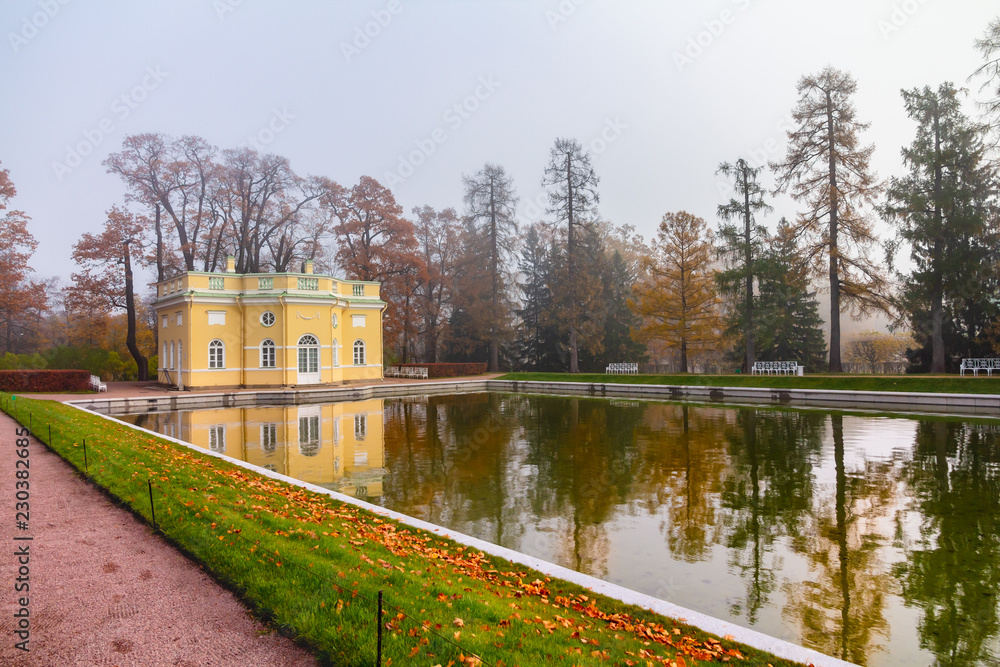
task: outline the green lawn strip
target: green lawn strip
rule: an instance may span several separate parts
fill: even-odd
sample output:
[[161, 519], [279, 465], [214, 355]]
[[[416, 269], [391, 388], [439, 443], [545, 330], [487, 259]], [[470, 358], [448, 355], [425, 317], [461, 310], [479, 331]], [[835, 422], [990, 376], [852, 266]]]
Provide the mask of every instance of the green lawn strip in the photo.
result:
[[964, 377], [940, 375], [825, 375], [811, 374], [806, 376], [714, 375], [692, 374], [649, 375], [566, 374], [562, 373], [510, 373], [496, 379], [514, 381], [562, 382], [620, 384], [637, 384], [685, 386], [734, 387], [891, 392], [944, 393], [951, 394], [1000, 394], [1000, 377]]
[[[459, 664], [461, 656], [479, 655], [486, 664], [506, 665], [567, 664], [668, 664], [679, 649], [688, 664], [703, 664], [701, 658], [729, 657], [734, 665], [794, 664], [704, 633], [574, 585], [407, 526], [326, 496], [282, 482], [53, 401], [17, 398], [17, 418], [26, 425], [29, 411], [36, 436], [48, 441], [48, 426], [52, 425], [52, 449], [80, 470], [84, 468], [82, 440], [87, 439], [87, 465], [92, 480], [138, 515], [151, 519], [148, 482], [152, 481], [157, 523], [167, 538], [199, 562], [219, 581], [240, 595], [257, 614], [311, 648], [323, 662], [340, 665], [373, 665], [376, 638], [375, 599], [383, 589], [386, 606], [383, 656], [396, 664]], [[6, 393], [0, 399], [9, 414], [14, 404]], [[725, 654], [736, 648], [745, 659]]]

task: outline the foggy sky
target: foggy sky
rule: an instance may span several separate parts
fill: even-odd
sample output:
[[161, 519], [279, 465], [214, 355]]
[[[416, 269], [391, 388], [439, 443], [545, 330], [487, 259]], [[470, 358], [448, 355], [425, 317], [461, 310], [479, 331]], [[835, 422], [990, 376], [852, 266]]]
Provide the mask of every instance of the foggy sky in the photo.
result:
[[[71, 246], [84, 231], [99, 231], [109, 207], [122, 201], [124, 186], [99, 164], [130, 133], [198, 134], [222, 149], [246, 143], [288, 157], [296, 173], [326, 175], [348, 187], [366, 174], [390, 186], [407, 214], [414, 206], [462, 207], [462, 178], [491, 161], [506, 166], [518, 189], [522, 223], [542, 217], [541, 177], [555, 138], [574, 137], [593, 152], [604, 219], [634, 225], [648, 240], [666, 211], [687, 210], [717, 224], [715, 210], [729, 186], [713, 174], [720, 162], [745, 157], [753, 163], [782, 158], [798, 78], [830, 65], [850, 71], [858, 79], [857, 116], [872, 125], [864, 140], [876, 144], [874, 165], [880, 177], [901, 173], [899, 149], [912, 140], [914, 126], [903, 112], [899, 89], [952, 81], [961, 87], [980, 62], [972, 43], [1000, 11], [1000, 4], [978, 0], [846, 0], [838, 3], [780, 0], [539, 1], [427, 0], [361, 2], [233, 0], [106, 1], [6, 0], [0, 5], [0, 65], [5, 91], [0, 120], [0, 160], [20, 192], [12, 205], [31, 215], [30, 229], [41, 244], [31, 264], [41, 276], [69, 277]], [[794, 203], [780, 198], [765, 222], [772, 228], [780, 215], [794, 216]]]

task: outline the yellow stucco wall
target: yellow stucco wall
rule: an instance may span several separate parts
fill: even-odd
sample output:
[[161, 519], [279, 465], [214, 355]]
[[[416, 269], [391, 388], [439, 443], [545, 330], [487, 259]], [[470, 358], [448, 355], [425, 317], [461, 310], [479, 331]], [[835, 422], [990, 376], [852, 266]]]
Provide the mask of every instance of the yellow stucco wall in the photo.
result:
[[[332, 277], [309, 274], [210, 274], [193, 272], [158, 284], [155, 306], [158, 317], [160, 382], [177, 385], [179, 375], [184, 387], [296, 385], [333, 383], [382, 378], [382, 314], [385, 304], [379, 298], [380, 284], [338, 280]], [[299, 374], [299, 348], [304, 336], [311, 335], [317, 340], [317, 375]], [[224, 368], [210, 368], [209, 345], [216, 340], [223, 343]], [[275, 345], [275, 363], [273, 369], [261, 366], [261, 346], [267, 339]], [[354, 343], [360, 340], [364, 345], [364, 364], [355, 364]], [[261, 318], [266, 313], [273, 314], [273, 322]]]

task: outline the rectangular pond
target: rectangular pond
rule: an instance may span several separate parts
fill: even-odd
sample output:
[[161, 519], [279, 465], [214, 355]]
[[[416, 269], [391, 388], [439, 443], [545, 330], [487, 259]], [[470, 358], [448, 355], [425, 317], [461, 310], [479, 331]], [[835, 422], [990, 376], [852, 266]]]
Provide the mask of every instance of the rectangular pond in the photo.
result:
[[471, 393], [309, 405], [218, 409], [133, 415], [119, 419], [443, 526], [862, 665], [1000, 665], [1000, 422], [985, 419], [889, 415], [494, 393]]

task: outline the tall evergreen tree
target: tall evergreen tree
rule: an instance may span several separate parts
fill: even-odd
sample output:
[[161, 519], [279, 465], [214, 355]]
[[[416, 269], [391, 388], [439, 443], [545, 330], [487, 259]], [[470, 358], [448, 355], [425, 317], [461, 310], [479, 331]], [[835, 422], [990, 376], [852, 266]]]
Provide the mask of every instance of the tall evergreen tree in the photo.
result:
[[794, 230], [783, 218], [768, 249], [760, 280], [761, 302], [760, 345], [759, 349], [762, 360], [796, 360], [810, 372], [822, 371], [827, 354], [823, 331], [823, 324], [815, 291], [811, 291], [809, 276], [802, 250], [798, 248]]
[[518, 265], [523, 281], [519, 283], [522, 307], [516, 311], [520, 321], [517, 339], [517, 355], [519, 367], [525, 370], [542, 371], [552, 371], [561, 369], [557, 352], [558, 332], [550, 323], [547, 316], [552, 306], [552, 296], [549, 285], [552, 277], [552, 262], [543, 235], [539, 233], [540, 225], [536, 223], [529, 227], [524, 239]]
[[511, 303], [510, 291], [511, 285], [509, 266], [515, 247], [517, 227], [515, 217], [517, 202], [513, 181], [502, 166], [488, 163], [472, 177], [463, 177], [468, 218], [482, 240], [479, 246], [483, 255], [481, 259], [489, 271], [489, 354], [488, 371], [499, 372], [499, 359], [501, 340], [509, 330]]
[[569, 369], [571, 373], [580, 373], [579, 358], [580, 332], [583, 319], [588, 311], [585, 304], [588, 281], [582, 280], [586, 274], [581, 270], [582, 254], [585, 250], [585, 237], [591, 230], [596, 217], [596, 204], [600, 202], [596, 187], [599, 181], [591, 165], [591, 157], [576, 140], [557, 139], [550, 153], [550, 159], [541, 185], [550, 188], [548, 194], [550, 205], [548, 212], [554, 216], [558, 224], [565, 226], [566, 237], [565, 294], [566, 299], [565, 316], [568, 328], [569, 356]]
[[871, 172], [870, 161], [874, 146], [860, 146], [860, 135], [870, 124], [858, 122], [852, 99], [858, 86], [850, 74], [828, 67], [817, 75], [805, 76], [798, 83], [799, 101], [792, 113], [797, 128], [788, 131], [789, 143], [785, 160], [771, 165], [778, 175], [779, 191], [789, 190], [794, 198], [808, 207], [796, 220], [796, 233], [804, 239], [806, 252], [817, 274], [827, 273], [830, 297], [830, 348], [829, 371], [842, 372], [840, 318], [843, 310], [849, 306], [862, 314], [887, 307], [885, 278], [880, 268], [868, 255], [877, 240], [867, 208], [875, 202], [879, 189], [875, 175]]
[[602, 298], [605, 308], [603, 335], [603, 352], [595, 363], [595, 370], [605, 369], [608, 363], [631, 362], [638, 362], [645, 359], [645, 345], [634, 337], [632, 333], [638, 333], [642, 324], [641, 318], [631, 310], [628, 302], [637, 279], [637, 267], [629, 263], [617, 249], [606, 260], [602, 277]]
[[[958, 93], [951, 83], [944, 83], [935, 91], [929, 87], [901, 91], [908, 115], [917, 122], [917, 135], [912, 144], [903, 150], [903, 161], [910, 171], [906, 176], [892, 179], [882, 212], [895, 226], [897, 236], [894, 244], [890, 244], [890, 258], [895, 244], [909, 245], [913, 270], [905, 279], [901, 307], [909, 318], [912, 331], [930, 344], [931, 372], [944, 373], [947, 365], [945, 335], [946, 319], [953, 325], [967, 303], [975, 302], [978, 306], [995, 301], [996, 293], [994, 285], [997, 237], [989, 222], [996, 189], [995, 175], [986, 163], [985, 127], [972, 124], [962, 111]], [[976, 329], [965, 332], [972, 340], [980, 333]]]
[[996, 135], [993, 139], [1000, 144], [1000, 16], [991, 22], [984, 36], [976, 41], [976, 46], [982, 54], [984, 63], [974, 72], [973, 77], [981, 77], [983, 81], [980, 88], [980, 92], [986, 92], [987, 97], [981, 104], [986, 117], [991, 124]]
[[744, 346], [744, 370], [749, 372], [755, 361], [754, 318], [754, 284], [760, 273], [760, 262], [767, 236], [766, 228], [756, 224], [755, 213], [772, 210], [764, 200], [764, 190], [758, 181], [762, 167], [753, 168], [741, 157], [735, 164], [725, 163], [720, 165], [717, 172], [733, 179], [735, 197], [725, 204], [718, 206], [718, 215], [724, 221], [719, 230], [718, 255], [727, 261], [728, 268], [718, 273], [716, 277], [721, 292], [735, 296], [742, 302], [742, 315]]

